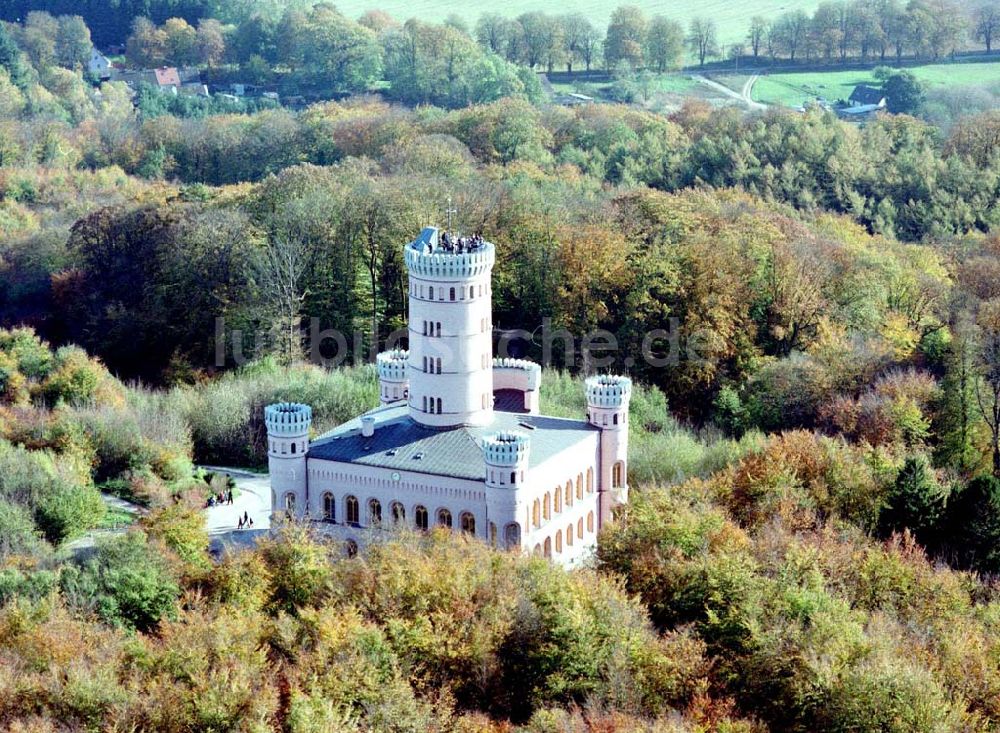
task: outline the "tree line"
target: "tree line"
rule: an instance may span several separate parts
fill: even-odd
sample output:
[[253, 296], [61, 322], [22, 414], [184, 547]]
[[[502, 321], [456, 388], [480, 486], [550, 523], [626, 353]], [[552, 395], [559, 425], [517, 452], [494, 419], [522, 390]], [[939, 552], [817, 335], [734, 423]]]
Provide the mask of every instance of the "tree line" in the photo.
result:
[[898, 61], [908, 57], [937, 60], [965, 49], [974, 43], [981, 43], [987, 52], [992, 51], [993, 41], [1000, 24], [1000, 4], [988, 1], [970, 7], [947, 0], [910, 0], [904, 3], [899, 0], [837, 0], [832, 2], [822, 2], [811, 16], [802, 10], [790, 11], [771, 19], [756, 15], [751, 21], [745, 44], [736, 44], [729, 49], [734, 56], [749, 53], [753, 58], [784, 59], [791, 61], [842, 63], [854, 58], [863, 62], [875, 59], [884, 61], [893, 56]]

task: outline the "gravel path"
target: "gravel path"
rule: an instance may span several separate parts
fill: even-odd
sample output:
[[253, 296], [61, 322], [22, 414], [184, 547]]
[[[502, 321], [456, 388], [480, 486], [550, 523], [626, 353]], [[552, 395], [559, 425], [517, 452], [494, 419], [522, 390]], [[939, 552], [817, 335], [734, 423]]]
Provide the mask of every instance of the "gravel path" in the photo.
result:
[[266, 530], [270, 528], [271, 494], [268, 474], [258, 474], [232, 468], [208, 466], [201, 466], [204, 470], [227, 474], [233, 478], [239, 491], [239, 495], [235, 497], [233, 505], [226, 504], [205, 508], [206, 528], [210, 536], [226, 535], [232, 532], [238, 532], [239, 519], [245, 514], [253, 519], [253, 530]]
[[758, 78], [756, 75], [751, 77], [745, 84], [741, 92], [737, 92], [722, 84], [702, 75], [694, 75], [693, 78], [699, 82], [721, 93], [726, 96], [743, 102], [750, 110], [757, 111], [766, 109], [767, 105], [757, 102], [752, 99], [752, 89]]

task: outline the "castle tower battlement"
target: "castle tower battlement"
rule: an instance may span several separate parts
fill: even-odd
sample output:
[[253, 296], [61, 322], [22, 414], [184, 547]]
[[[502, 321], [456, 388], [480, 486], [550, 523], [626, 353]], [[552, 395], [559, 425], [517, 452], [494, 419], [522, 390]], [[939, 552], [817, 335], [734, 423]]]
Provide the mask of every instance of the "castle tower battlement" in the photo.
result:
[[404, 256], [409, 273], [414, 276], [435, 280], [464, 280], [489, 275], [495, 262], [495, 247], [492, 243], [483, 241], [474, 249], [458, 251], [449, 251], [441, 233], [437, 228], [429, 227], [423, 230], [420, 236], [406, 247]]
[[585, 383], [588, 406], [598, 408], [613, 410], [627, 408], [630, 400], [632, 383], [628, 377], [612, 375], [601, 375], [588, 378]]
[[394, 349], [377, 355], [377, 368], [380, 384], [380, 400], [382, 404], [389, 404], [407, 399], [409, 390], [408, 371], [409, 350]]
[[523, 483], [530, 453], [530, 440], [527, 435], [514, 431], [502, 431], [481, 440], [486, 468], [486, 481], [489, 486], [513, 489]]
[[296, 437], [308, 434], [311, 426], [312, 418], [312, 410], [310, 406], [299, 403], [289, 403], [285, 402], [265, 406], [264, 416], [268, 434], [277, 437]]
[[532, 391], [540, 389], [541, 377], [541, 366], [536, 363], [521, 359], [505, 358], [494, 358], [493, 363], [494, 372], [501, 371], [510, 372], [510, 377], [518, 382], [516, 388], [525, 391]]

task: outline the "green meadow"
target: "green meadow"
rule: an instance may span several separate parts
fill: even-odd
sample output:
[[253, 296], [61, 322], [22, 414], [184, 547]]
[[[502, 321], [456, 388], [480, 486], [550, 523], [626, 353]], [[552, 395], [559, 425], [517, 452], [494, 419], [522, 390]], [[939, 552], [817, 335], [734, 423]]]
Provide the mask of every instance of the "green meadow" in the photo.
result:
[[[871, 71], [832, 71], [828, 72], [786, 73], [761, 76], [753, 88], [753, 98], [757, 101], [769, 104], [797, 107], [821, 97], [833, 102], [839, 99], [847, 99], [856, 85], [864, 83], [878, 84]], [[1000, 83], [1000, 62], [939, 64], [917, 67], [909, 69], [930, 88], [938, 86], [988, 86]]]
[[596, 26], [605, 27], [612, 12], [620, 4], [635, 4], [649, 14], [661, 14], [685, 23], [698, 16], [714, 19], [718, 25], [720, 42], [730, 43], [742, 40], [746, 33], [750, 17], [760, 14], [771, 19], [789, 10], [802, 9], [810, 13], [817, 7], [817, 0], [746, 0], [739, 2], [732, 0], [677, 0], [671, 3], [660, 0], [624, 0], [620, 3], [598, 0], [571, 0], [555, 3], [538, 0], [508, 0], [502, 3], [466, 2], [459, 0], [339, 0], [335, 5], [348, 16], [357, 17], [367, 10], [375, 8], [381, 9], [402, 20], [415, 16], [427, 21], [441, 21], [450, 14], [456, 14], [467, 20], [471, 26], [482, 13], [496, 12], [513, 17], [525, 12], [538, 11], [554, 14], [579, 12], [585, 14]]

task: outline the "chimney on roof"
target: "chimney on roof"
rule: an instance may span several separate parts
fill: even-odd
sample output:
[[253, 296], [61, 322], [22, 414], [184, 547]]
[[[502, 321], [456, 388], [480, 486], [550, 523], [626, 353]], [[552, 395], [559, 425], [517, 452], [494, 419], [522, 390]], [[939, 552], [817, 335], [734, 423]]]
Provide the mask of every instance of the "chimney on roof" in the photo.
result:
[[372, 437], [375, 429], [375, 419], [371, 416], [363, 416], [361, 419], [361, 433], [363, 437]]

